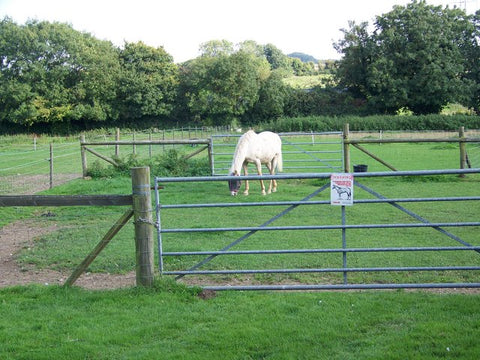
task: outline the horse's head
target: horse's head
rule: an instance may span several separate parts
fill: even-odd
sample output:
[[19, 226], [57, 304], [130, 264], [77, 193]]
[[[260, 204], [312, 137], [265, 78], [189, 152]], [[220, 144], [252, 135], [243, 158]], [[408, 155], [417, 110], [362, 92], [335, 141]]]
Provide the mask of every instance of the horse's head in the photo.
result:
[[[241, 186], [241, 181], [239, 180], [229, 180], [228, 182], [230, 191], [232, 196], [233, 196], [237, 195], [239, 190]], [[229, 175], [238, 176], [239, 176], [239, 174], [236, 170], [235, 172], [229, 174]]]

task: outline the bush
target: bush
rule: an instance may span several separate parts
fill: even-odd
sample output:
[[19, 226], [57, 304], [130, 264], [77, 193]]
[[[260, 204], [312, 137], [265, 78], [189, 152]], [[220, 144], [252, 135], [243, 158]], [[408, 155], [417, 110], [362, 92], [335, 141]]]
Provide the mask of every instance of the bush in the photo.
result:
[[94, 161], [88, 169], [87, 174], [93, 178], [110, 178], [118, 176], [129, 176], [131, 167], [148, 166], [151, 168], [151, 174], [155, 176], [169, 177], [180, 176], [208, 176], [211, 172], [209, 162], [207, 158], [195, 159], [187, 159], [175, 149], [171, 149], [162, 155], [152, 159], [140, 159], [135, 155], [132, 154], [125, 158], [115, 157], [113, 158], [118, 165], [117, 167], [109, 165], [104, 165], [105, 163], [98, 160]]
[[168, 177], [181, 176], [208, 176], [211, 172], [208, 160], [204, 158], [200, 159], [185, 159], [176, 149], [171, 149], [162, 156], [156, 159], [151, 170], [158, 176]]

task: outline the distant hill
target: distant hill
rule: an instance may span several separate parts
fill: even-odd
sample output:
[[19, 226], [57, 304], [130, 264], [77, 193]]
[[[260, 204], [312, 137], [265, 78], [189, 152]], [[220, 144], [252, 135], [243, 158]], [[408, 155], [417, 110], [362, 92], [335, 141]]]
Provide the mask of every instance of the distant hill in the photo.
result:
[[312, 62], [317, 63], [318, 61], [316, 58], [310, 55], [303, 53], [299, 52], [296, 52], [289, 54], [286, 56], [293, 58], [297, 58], [301, 60], [302, 62], [306, 63], [311, 61]]

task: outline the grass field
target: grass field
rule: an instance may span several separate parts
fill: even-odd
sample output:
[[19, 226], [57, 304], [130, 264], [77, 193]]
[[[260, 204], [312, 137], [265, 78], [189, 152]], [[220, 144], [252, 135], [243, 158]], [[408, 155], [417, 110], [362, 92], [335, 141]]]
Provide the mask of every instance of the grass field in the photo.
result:
[[[164, 277], [159, 279], [153, 289], [126, 289], [110, 291], [87, 291], [76, 288], [66, 289], [55, 286], [12, 287], [0, 290], [0, 358], [5, 359], [114, 359], [164, 358], [219, 359], [475, 359], [480, 351], [477, 339], [480, 334], [480, 295], [476, 292], [378, 291], [344, 292], [220, 292], [208, 300], [201, 299], [198, 288], [187, 288]], [[71, 207], [67, 208], [0, 208], [0, 226], [21, 219], [32, 219], [39, 224], [56, 224], [57, 231], [33, 239], [33, 246], [25, 247], [16, 257], [25, 269], [58, 269], [71, 271], [96, 244], [126, 208], [122, 207]], [[381, 194], [393, 197], [461, 196], [478, 195], [480, 179], [477, 174], [460, 179], [456, 176], [413, 178], [361, 179], [363, 183]], [[440, 144], [409, 144], [405, 145], [371, 145], [368, 149], [402, 170], [458, 168], [458, 148]], [[162, 210], [162, 224], [166, 227], [201, 227], [223, 225], [257, 226], [281, 211], [276, 207], [262, 209], [254, 207], [247, 210]], [[457, 245], [433, 230], [407, 229], [403, 231], [392, 230], [358, 230], [347, 237], [349, 247], [376, 246], [417, 246]], [[450, 264], [479, 265], [477, 253], [413, 253], [348, 255], [349, 266], [370, 266]], [[326, 254], [321, 256], [218, 257], [208, 265], [214, 268], [242, 268], [316, 266], [341, 266], [341, 255]], [[263, 233], [239, 245], [242, 249], [283, 247], [290, 248], [321, 246], [330, 248], [342, 246], [340, 232], [331, 230], [324, 233]], [[95, 272], [126, 273], [134, 268], [133, 225], [128, 224], [92, 264], [88, 271]], [[226, 184], [205, 183], [193, 186], [186, 184], [166, 184], [161, 193], [162, 204], [242, 201], [246, 198], [230, 198]], [[389, 272], [378, 274], [350, 274], [349, 282], [480, 281], [478, 272], [417, 273]], [[46, 192], [50, 194], [129, 194], [132, 186], [128, 177], [108, 177], [89, 180], [75, 180]], [[449, 203], [435, 205], [409, 204], [405, 206], [432, 221], [477, 221], [480, 208], [477, 201], [466, 204]], [[353, 223], [407, 222], [412, 220], [389, 205], [355, 205], [347, 209], [347, 221]], [[281, 182], [278, 193], [263, 198], [259, 193], [258, 184], [252, 182], [248, 201], [298, 200], [310, 194], [323, 184], [322, 180], [289, 181]], [[236, 238], [236, 234], [223, 234], [214, 232], [207, 237], [167, 235], [164, 239], [165, 250], [218, 249]], [[340, 223], [339, 209], [328, 206], [299, 207], [274, 225]], [[271, 275], [259, 275], [248, 280], [258, 283], [292, 282], [299, 283], [339, 283], [342, 275], [295, 274], [281, 278]], [[384, 167], [358, 151], [352, 150], [352, 163], [366, 163], [371, 171], [385, 171]], [[454, 231], [473, 245], [480, 245], [478, 226]], [[171, 257], [166, 264], [170, 269], [179, 269], [194, 264], [196, 259]], [[242, 277], [214, 278], [213, 282], [246, 281]], [[371, 198], [366, 192], [356, 189], [355, 198]], [[328, 200], [328, 193], [323, 193], [315, 199]]]
[[198, 296], [198, 290], [191, 290], [166, 282], [160, 282], [154, 289], [128, 289], [112, 291], [85, 291], [77, 288], [65, 289], [54, 286], [39, 286], [19, 287], [0, 290], [0, 358], [5, 359], [276, 359], [340, 359], [344, 360], [381, 359], [476, 359], [480, 350], [478, 339], [480, 332], [480, 295], [448, 294], [403, 291], [334, 293], [330, 292], [299, 293], [295, 292], [223, 292], [205, 301]]

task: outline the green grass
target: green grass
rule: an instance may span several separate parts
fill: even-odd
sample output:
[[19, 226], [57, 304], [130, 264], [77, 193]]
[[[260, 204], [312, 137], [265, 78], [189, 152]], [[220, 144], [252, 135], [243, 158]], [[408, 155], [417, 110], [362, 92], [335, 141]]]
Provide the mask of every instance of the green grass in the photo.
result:
[[224, 292], [208, 300], [202, 300], [197, 296], [198, 290], [187, 289], [162, 280], [152, 289], [130, 289], [111, 291], [86, 291], [75, 288], [65, 289], [54, 286], [40, 286], [18, 287], [0, 290], [0, 359], [155, 359], [329, 359], [475, 359], [480, 351], [478, 340], [480, 333], [479, 295], [439, 294], [397, 291], [391, 292], [314, 293]]

